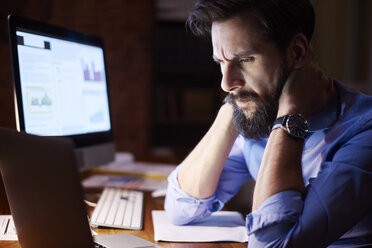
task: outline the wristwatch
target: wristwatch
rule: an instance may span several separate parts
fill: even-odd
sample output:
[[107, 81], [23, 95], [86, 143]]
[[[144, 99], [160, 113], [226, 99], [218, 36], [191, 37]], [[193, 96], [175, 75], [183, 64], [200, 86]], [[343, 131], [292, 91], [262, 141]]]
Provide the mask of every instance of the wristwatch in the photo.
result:
[[274, 130], [278, 128], [281, 128], [285, 130], [291, 137], [305, 139], [306, 136], [308, 132], [308, 124], [306, 120], [302, 115], [298, 114], [288, 114], [290, 115], [285, 115], [276, 119], [273, 125], [272, 130]]

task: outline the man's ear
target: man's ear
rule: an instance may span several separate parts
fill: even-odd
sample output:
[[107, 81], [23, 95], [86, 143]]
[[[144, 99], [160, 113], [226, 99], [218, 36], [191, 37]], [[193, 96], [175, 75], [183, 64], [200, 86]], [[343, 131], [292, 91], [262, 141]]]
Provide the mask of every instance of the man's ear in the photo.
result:
[[293, 69], [298, 69], [302, 67], [308, 62], [310, 57], [311, 57], [311, 53], [308, 41], [305, 35], [301, 33], [296, 33], [293, 37], [288, 47], [289, 51], [288, 51], [292, 61]]

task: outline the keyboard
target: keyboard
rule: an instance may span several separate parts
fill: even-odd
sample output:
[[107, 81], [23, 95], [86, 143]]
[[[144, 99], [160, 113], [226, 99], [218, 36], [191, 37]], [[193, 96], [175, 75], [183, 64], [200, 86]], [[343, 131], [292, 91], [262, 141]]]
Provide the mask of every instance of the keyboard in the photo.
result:
[[106, 227], [124, 229], [131, 229], [138, 230], [142, 229], [143, 225], [143, 216], [144, 196], [143, 192], [138, 191], [121, 189], [113, 188], [104, 188], [104, 189], [91, 216], [90, 223], [93, 227]]

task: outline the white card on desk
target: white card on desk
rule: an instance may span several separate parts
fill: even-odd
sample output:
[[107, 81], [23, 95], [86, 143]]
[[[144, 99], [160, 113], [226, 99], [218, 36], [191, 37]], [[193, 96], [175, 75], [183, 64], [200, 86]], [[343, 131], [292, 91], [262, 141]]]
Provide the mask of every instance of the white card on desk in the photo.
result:
[[214, 213], [208, 217], [189, 225], [180, 226], [176, 226], [170, 223], [164, 211], [153, 210], [152, 213], [155, 237], [156, 242], [157, 241], [186, 242], [220, 242], [224, 241], [237, 242], [247, 242], [248, 240], [247, 231], [243, 217], [240, 213], [232, 211], [221, 211]]
[[18, 240], [18, 236], [17, 236], [15, 227], [13, 219], [11, 215], [0, 215], [0, 240], [16, 241]]

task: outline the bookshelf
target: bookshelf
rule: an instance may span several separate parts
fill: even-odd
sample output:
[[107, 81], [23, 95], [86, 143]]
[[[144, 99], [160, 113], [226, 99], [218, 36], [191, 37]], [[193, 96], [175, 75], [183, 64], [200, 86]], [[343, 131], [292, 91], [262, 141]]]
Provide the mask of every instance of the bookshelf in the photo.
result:
[[219, 67], [212, 61], [212, 49], [210, 40], [193, 36], [185, 27], [184, 22], [170, 21], [157, 21], [156, 26], [156, 33], [155, 78], [153, 97], [152, 148], [160, 147], [168, 149], [180, 161], [186, 156], [202, 137], [211, 125], [220, 106], [223, 98], [220, 86], [220, 74]]

